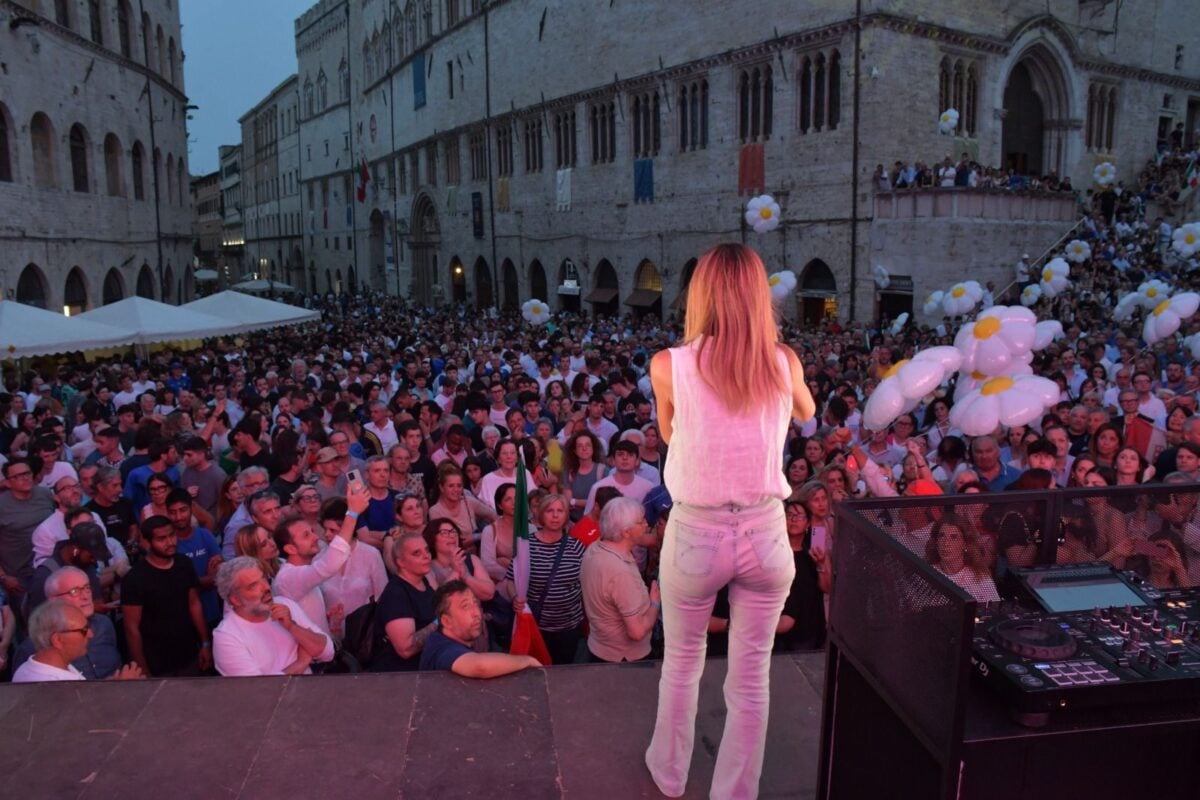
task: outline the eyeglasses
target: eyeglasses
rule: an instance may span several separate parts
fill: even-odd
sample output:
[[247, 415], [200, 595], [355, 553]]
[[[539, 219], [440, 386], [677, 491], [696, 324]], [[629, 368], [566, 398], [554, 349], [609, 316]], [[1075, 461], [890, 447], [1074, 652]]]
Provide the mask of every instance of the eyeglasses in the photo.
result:
[[66, 590], [52, 595], [52, 597], [58, 597], [69, 596], [73, 598], [77, 598], [83, 593], [91, 594], [92, 590], [90, 585], [83, 585]]
[[459, 535], [457, 530], [450, 528], [442, 528], [437, 530], [437, 535], [444, 535], [453, 536], [457, 537]]
[[32, 471], [24, 471], [17, 473], [11, 473], [7, 476], [9, 480], [26, 478], [32, 478]]
[[86, 626], [81, 628], [71, 628], [56, 632], [62, 634], [71, 633], [78, 633], [82, 635], [87, 636], [91, 634], [91, 628]]
[[319, 500], [319, 495], [315, 493], [305, 493], [296, 496], [296, 499], [300, 501], [314, 501]]

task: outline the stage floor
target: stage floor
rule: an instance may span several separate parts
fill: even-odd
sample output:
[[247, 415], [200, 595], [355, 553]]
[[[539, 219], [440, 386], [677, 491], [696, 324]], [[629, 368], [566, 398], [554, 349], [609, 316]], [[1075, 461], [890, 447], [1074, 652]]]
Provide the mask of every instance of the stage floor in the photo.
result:
[[[89, 684], [0, 685], [0, 777], [4, 796], [15, 798], [338, 798], [523, 798], [568, 798], [614, 800], [660, 797], [641, 760], [652, 730], [660, 664], [582, 665], [533, 671], [491, 681], [471, 681], [440, 673], [239, 679], [218, 678]], [[818, 653], [773, 658], [770, 724], [760, 798], [806, 798], [815, 795], [824, 656]], [[712, 659], [702, 680], [696, 744], [686, 798], [706, 798], [724, 719], [721, 689], [726, 662]]]

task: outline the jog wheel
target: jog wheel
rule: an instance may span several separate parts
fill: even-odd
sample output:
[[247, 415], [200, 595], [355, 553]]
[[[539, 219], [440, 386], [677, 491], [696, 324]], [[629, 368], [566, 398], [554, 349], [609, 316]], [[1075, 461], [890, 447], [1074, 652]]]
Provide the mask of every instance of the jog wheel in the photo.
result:
[[1069, 658], [1076, 653], [1076, 641], [1055, 622], [1038, 619], [1016, 619], [1001, 621], [991, 628], [989, 635], [993, 642], [1004, 649], [1030, 659], [1051, 661]]

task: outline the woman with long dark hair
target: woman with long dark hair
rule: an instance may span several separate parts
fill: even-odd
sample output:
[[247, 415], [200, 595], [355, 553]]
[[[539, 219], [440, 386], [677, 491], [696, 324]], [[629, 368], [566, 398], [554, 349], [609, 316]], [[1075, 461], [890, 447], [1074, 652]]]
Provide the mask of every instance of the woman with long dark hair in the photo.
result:
[[790, 492], [781, 463], [790, 419], [810, 420], [816, 409], [796, 353], [779, 342], [777, 321], [763, 263], [755, 252], [740, 244], [722, 244], [702, 255], [689, 287], [683, 345], [656, 353], [650, 367], [662, 439], [671, 445], [663, 476], [674, 502], [665, 533], [660, 566], [665, 644], [655, 731], [645, 759], [654, 783], [668, 796], [680, 796], [685, 791], [694, 738], [699, 682], [703, 669], [707, 626], [718, 589], [729, 585], [730, 621], [726, 691], [728, 714], [712, 781], [712, 797], [756, 798], [765, 746], [770, 657], [775, 631], [795, 573], [782, 502]]

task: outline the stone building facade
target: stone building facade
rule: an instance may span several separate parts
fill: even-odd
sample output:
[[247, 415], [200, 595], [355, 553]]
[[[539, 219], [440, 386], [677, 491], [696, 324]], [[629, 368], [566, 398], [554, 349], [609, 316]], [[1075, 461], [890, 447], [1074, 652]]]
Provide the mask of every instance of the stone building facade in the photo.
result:
[[181, 35], [177, 0], [0, 0], [4, 68], [0, 72], [0, 288], [5, 298], [75, 313], [135, 294], [171, 302], [187, 300], [191, 293], [192, 220], [186, 153], [187, 98], [183, 87]]
[[219, 170], [208, 174], [192, 178], [190, 188], [193, 213], [194, 257], [193, 263], [200, 268], [215, 270], [218, 263], [222, 243], [221, 186], [221, 174]]
[[217, 267], [219, 288], [224, 288], [240, 279], [244, 265], [245, 234], [242, 219], [241, 144], [219, 146], [219, 159], [221, 202], [221, 248]]
[[[814, 320], [826, 314], [868, 319], [968, 275], [1004, 286], [1021, 251], [1043, 251], [1069, 230], [1075, 217], [1056, 200], [1000, 203], [983, 197], [905, 206], [874, 195], [874, 165], [970, 154], [985, 164], [1067, 175], [1086, 188], [1095, 164], [1111, 160], [1128, 182], [1153, 153], [1162, 125], [1196, 127], [1200, 106], [1200, 7], [1182, 0], [1123, 5], [1109, 0], [1017, 0], [1003, 4], [947, 4], [930, 0], [863, 0], [858, 17], [851, 3], [765, 0], [752, 10], [734, 3], [534, 3], [529, 0], [321, 0], [295, 22], [300, 92], [300, 189], [305, 286], [321, 290], [366, 285], [428, 303], [452, 300], [512, 307], [533, 296], [562, 308], [670, 313], [684, 291], [697, 255], [720, 240], [744, 240], [760, 251], [769, 270], [793, 269], [801, 281], [792, 313]], [[769, 234], [755, 235], [741, 220], [747, 197], [771, 193], [782, 205], [784, 224]], [[961, 110], [955, 135], [939, 135], [936, 116], [949, 105]], [[870, 273], [880, 263], [896, 277], [887, 297], [876, 290]]]

